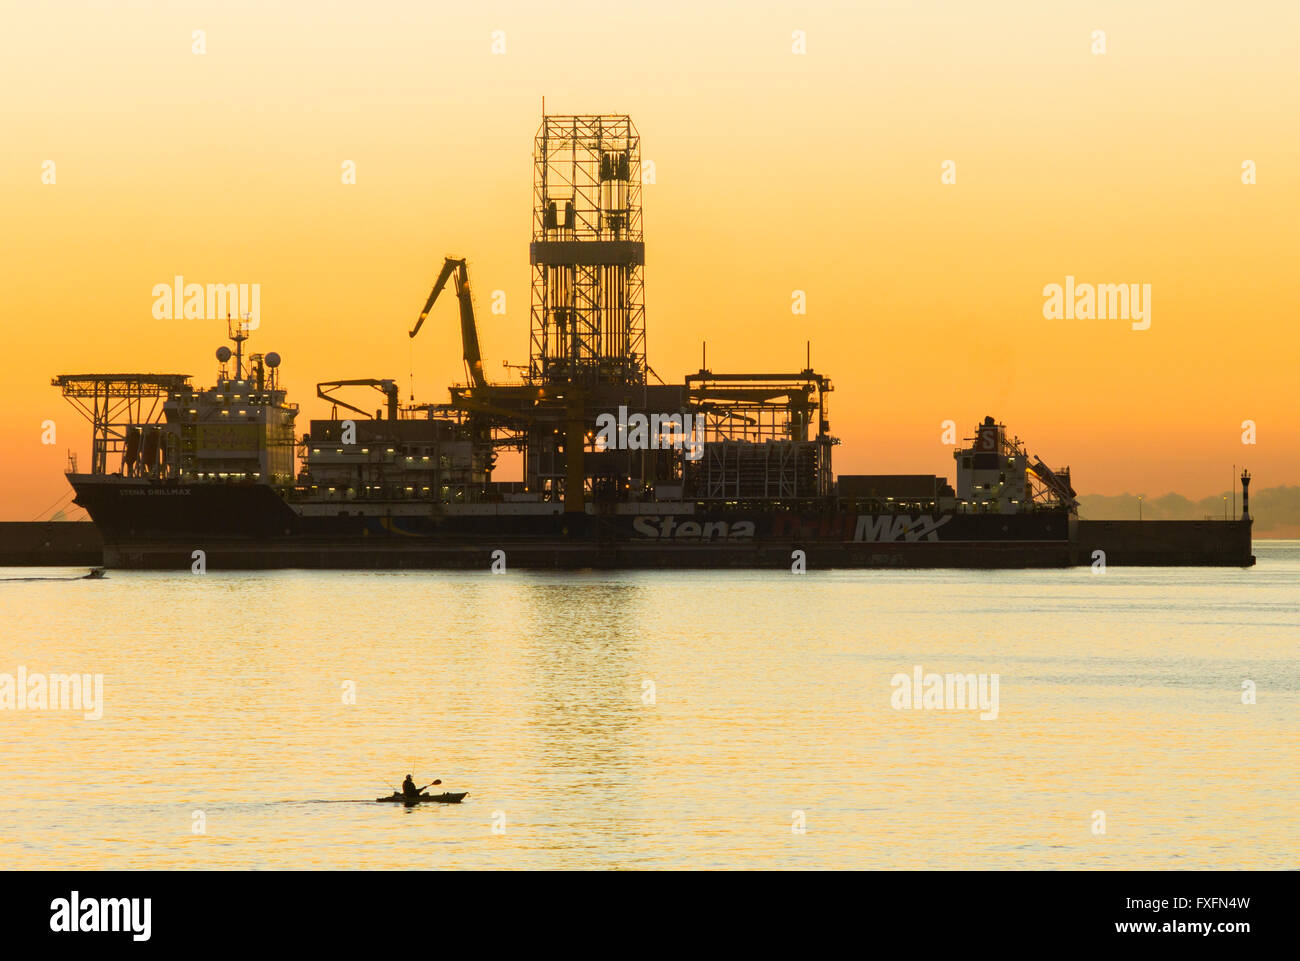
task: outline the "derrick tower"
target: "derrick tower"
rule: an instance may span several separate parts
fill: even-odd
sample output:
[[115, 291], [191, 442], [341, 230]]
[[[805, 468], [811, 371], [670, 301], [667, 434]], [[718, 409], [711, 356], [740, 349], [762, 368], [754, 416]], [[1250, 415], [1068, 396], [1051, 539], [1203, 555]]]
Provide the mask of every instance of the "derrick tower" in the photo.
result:
[[644, 384], [646, 374], [640, 140], [628, 115], [544, 115], [535, 139], [533, 223], [529, 257], [532, 265], [530, 380], [543, 384]]

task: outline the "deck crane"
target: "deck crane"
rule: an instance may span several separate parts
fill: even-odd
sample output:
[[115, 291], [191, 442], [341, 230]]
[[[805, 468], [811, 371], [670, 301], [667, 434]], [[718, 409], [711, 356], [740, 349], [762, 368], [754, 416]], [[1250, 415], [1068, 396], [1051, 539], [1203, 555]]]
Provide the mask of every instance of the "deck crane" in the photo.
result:
[[476, 387], [486, 387], [487, 383], [484, 373], [477, 332], [466, 259], [447, 257], [429, 296], [414, 326], [409, 333], [409, 338], [414, 338], [421, 328], [438, 297], [446, 285], [448, 280], [454, 276], [454, 283], [459, 304], [464, 359], [470, 381]]

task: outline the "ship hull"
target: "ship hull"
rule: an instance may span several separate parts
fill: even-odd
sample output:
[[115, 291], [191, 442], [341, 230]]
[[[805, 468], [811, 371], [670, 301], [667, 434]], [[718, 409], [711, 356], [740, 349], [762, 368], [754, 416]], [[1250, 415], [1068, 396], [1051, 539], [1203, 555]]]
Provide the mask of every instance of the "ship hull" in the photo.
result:
[[254, 543], [210, 540], [201, 548], [190, 549], [175, 542], [151, 541], [104, 545], [104, 565], [113, 569], [190, 570], [198, 558], [194, 552], [202, 549], [204, 568], [211, 570], [320, 569], [379, 570], [422, 569], [466, 570], [521, 569], [581, 570], [588, 569], [744, 569], [793, 570], [796, 550], [802, 550], [805, 570], [868, 568], [957, 568], [980, 569], [1061, 568], [1072, 566], [1069, 543], [1008, 544], [997, 542], [929, 546], [893, 545], [864, 548], [824, 544], [756, 544], [743, 547], [715, 544], [690, 546], [625, 544], [611, 547], [577, 542], [498, 541], [494, 547], [443, 542], [419, 543], [315, 539]]
[[86, 508], [104, 537], [104, 565], [115, 568], [190, 569], [201, 556], [205, 569], [341, 568], [352, 569], [490, 569], [494, 563], [517, 568], [586, 569], [726, 568], [789, 569], [801, 563], [807, 568], [1001, 568], [1064, 567], [1072, 564], [1071, 519], [1065, 510], [1013, 514], [862, 514], [831, 510], [797, 511], [746, 509], [688, 512], [681, 504], [603, 505], [593, 513], [565, 514], [559, 506], [479, 505], [463, 508], [401, 502], [385, 505], [351, 502], [295, 503], [267, 484], [171, 484], [100, 475], [72, 475], [77, 503]]

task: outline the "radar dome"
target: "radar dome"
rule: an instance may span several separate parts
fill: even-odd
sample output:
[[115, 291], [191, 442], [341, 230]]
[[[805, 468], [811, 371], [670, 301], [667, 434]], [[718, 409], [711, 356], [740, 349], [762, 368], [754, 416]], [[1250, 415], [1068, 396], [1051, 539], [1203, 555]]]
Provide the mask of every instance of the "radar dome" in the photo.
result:
[[265, 362], [269, 367], [274, 368], [278, 367], [281, 362], [281, 356], [276, 352], [272, 351], [265, 355]]
[[232, 355], [230, 349], [223, 345], [216, 350], [216, 357], [220, 363], [224, 363], [228, 361]]

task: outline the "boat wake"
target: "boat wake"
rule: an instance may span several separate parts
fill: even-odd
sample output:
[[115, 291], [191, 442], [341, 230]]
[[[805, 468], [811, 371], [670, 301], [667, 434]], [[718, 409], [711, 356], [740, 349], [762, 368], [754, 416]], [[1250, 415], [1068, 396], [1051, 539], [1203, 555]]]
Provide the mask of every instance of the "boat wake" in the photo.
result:
[[101, 569], [96, 569], [84, 575], [77, 575], [69, 577], [22, 577], [0, 578], [0, 582], [28, 582], [61, 581], [97, 580], [105, 578], [105, 572]]

